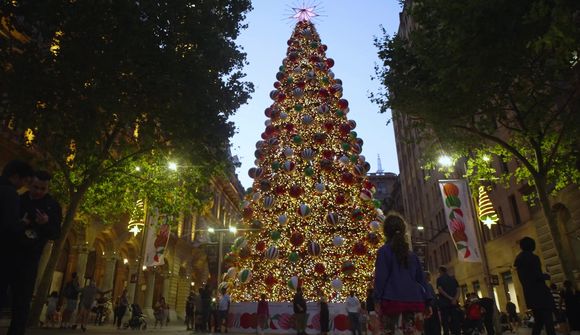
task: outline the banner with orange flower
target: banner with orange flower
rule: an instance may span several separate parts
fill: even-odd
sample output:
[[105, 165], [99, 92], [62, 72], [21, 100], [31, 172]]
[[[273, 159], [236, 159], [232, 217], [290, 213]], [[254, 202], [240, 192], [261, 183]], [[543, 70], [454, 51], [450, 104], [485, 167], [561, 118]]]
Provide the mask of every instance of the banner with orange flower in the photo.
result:
[[481, 262], [480, 253], [475, 230], [475, 220], [472, 214], [471, 203], [469, 197], [468, 186], [465, 180], [457, 179], [459, 180], [440, 180], [439, 185], [443, 200], [445, 211], [445, 215], [449, 231], [455, 244], [458, 254], [459, 261], [468, 262]]

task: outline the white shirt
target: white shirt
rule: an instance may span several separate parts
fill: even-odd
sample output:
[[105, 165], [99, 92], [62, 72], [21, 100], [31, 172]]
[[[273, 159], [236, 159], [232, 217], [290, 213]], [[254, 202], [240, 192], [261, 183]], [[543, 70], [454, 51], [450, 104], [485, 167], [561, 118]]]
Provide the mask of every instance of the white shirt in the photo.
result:
[[221, 311], [225, 311], [229, 309], [230, 300], [230, 296], [228, 294], [224, 294], [220, 299], [219, 301], [218, 308]]
[[353, 296], [350, 296], [346, 298], [345, 302], [346, 306], [346, 309], [348, 313], [359, 313], [360, 311], [360, 306], [361, 308], [360, 302], [357, 297]]

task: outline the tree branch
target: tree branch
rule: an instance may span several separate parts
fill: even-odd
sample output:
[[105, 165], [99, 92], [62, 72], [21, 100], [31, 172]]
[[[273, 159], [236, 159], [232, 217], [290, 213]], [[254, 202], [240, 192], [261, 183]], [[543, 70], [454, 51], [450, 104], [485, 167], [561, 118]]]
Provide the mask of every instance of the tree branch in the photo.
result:
[[452, 127], [460, 129], [472, 133], [492, 142], [499, 144], [501, 146], [516, 157], [529, 171], [533, 176], [537, 176], [538, 172], [536, 168], [531, 164], [529, 160], [524, 157], [519, 151], [508, 143], [501, 139], [497, 137], [483, 132], [477, 129], [461, 125], [451, 125]]

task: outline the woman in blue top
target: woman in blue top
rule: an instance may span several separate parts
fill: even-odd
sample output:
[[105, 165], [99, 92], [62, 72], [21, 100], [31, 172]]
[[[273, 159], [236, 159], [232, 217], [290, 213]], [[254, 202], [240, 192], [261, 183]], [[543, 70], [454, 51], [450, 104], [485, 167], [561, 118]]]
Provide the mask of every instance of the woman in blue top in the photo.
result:
[[424, 313], [426, 318], [431, 316], [431, 309], [428, 303], [432, 298], [418, 257], [409, 248], [409, 244], [405, 237], [405, 223], [399, 216], [388, 216], [383, 227], [387, 241], [378, 251], [375, 266], [374, 297], [377, 302], [376, 307], [387, 332], [393, 334], [396, 327], [400, 327], [404, 333], [417, 332], [414, 328], [415, 313]]

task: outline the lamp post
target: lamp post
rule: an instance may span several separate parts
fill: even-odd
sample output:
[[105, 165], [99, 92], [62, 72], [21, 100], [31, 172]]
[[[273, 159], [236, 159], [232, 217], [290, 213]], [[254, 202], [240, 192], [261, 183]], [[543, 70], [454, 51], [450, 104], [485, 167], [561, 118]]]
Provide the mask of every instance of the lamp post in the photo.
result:
[[[494, 296], [493, 291], [493, 286], [491, 282], [491, 277], [487, 255], [483, 238], [483, 234], [481, 225], [479, 222], [479, 217], [476, 212], [474, 201], [469, 185], [469, 179], [467, 175], [467, 167], [465, 159], [462, 163], [465, 174], [463, 177], [457, 179], [464, 179], [467, 184], [467, 193], [470, 200], [469, 203], [469, 209], [474, 220], [476, 241], [481, 254], [481, 258], [486, 287], [487, 287], [488, 295], [492, 300]], [[453, 159], [447, 155], [443, 155], [439, 157], [438, 162], [442, 167], [453, 167]], [[490, 157], [486, 156], [482, 158], [487, 161]]]
[[235, 235], [239, 231], [255, 231], [260, 229], [248, 228], [238, 228], [234, 226], [230, 226], [227, 228], [216, 228], [210, 227], [205, 230], [195, 230], [198, 231], [206, 231], [211, 234], [218, 233], [218, 257], [217, 284], [221, 280], [222, 270], [223, 249], [224, 241], [224, 237], [226, 233], [230, 233]]

